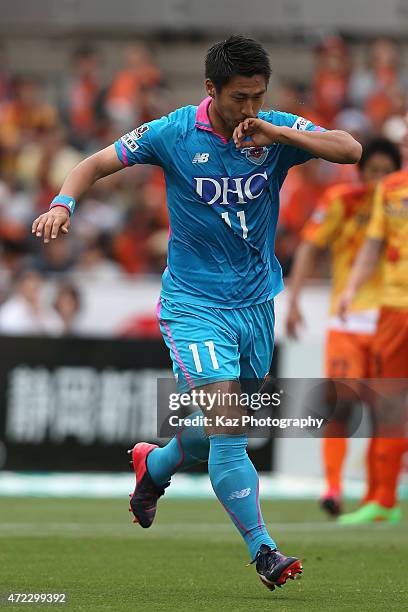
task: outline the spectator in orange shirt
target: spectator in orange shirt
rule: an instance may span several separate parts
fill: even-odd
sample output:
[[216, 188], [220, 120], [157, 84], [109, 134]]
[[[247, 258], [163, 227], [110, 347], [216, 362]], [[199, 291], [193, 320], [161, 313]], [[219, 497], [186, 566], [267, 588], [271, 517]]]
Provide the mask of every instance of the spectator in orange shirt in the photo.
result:
[[385, 121], [390, 117], [396, 114], [404, 114], [406, 85], [400, 72], [398, 47], [394, 41], [384, 37], [375, 40], [370, 50], [368, 63], [368, 67], [354, 70], [350, 80], [349, 96], [353, 104], [363, 109], [371, 121], [377, 131], [380, 131]]
[[130, 125], [137, 125], [143, 121], [140, 116], [140, 97], [142, 88], [153, 88], [157, 86], [161, 80], [161, 74], [158, 68], [154, 64], [148, 49], [143, 44], [134, 44], [126, 47], [124, 57], [124, 66], [115, 76], [107, 94], [106, 101], [106, 109], [111, 119], [121, 128], [126, 128]]
[[70, 137], [73, 143], [80, 148], [85, 148], [96, 135], [98, 126], [96, 108], [97, 102], [102, 92], [102, 85], [100, 71], [100, 58], [96, 50], [88, 46], [83, 46], [75, 49], [71, 62], [71, 75], [64, 84], [62, 90], [63, 98], [61, 103], [62, 111], [70, 132]]
[[33, 140], [42, 132], [56, 125], [58, 121], [56, 109], [52, 106], [43, 102], [41, 98], [41, 90], [40, 83], [32, 78], [21, 78], [15, 82], [15, 98], [0, 108], [0, 122], [2, 126], [0, 134], [0, 146], [4, 150], [3, 165], [3, 170], [10, 172], [14, 170], [16, 155], [23, 145]]
[[311, 215], [318, 202], [322, 192], [321, 176], [319, 172], [320, 166], [319, 160], [313, 160], [305, 164], [297, 167], [292, 180], [295, 185], [288, 198], [281, 204], [276, 244], [276, 254], [281, 264], [284, 275], [287, 275], [290, 269], [293, 255], [300, 240], [300, 233], [304, 225]]
[[350, 61], [348, 49], [343, 39], [339, 37], [333, 36], [325, 39], [322, 44], [317, 47], [316, 52], [316, 59], [317, 63], [313, 83], [312, 92], [314, 109], [319, 115], [321, 124], [328, 128], [332, 128], [332, 123], [336, 115], [345, 107], [347, 100], [350, 69]]

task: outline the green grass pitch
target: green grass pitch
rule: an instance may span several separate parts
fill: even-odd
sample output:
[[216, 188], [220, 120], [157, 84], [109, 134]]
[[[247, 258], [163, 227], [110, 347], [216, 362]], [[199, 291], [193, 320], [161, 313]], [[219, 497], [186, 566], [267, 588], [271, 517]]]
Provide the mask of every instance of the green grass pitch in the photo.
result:
[[[253, 566], [247, 567], [248, 558], [242, 541], [217, 501], [161, 500], [155, 523], [148, 531], [134, 525], [125, 500], [0, 498], [0, 592], [68, 592], [69, 602], [61, 609], [128, 611], [234, 611], [265, 610], [294, 611], [363, 610], [376, 611], [408, 609], [408, 582], [407, 578], [408, 536], [407, 521], [397, 526], [380, 524], [354, 528], [341, 527], [327, 520], [311, 501], [269, 501], [262, 506], [271, 533], [284, 553], [298, 556], [303, 560], [304, 572], [302, 580], [289, 582], [281, 589], [271, 593], [260, 583]], [[37, 604], [24, 606], [33, 609], [51, 609]], [[404, 512], [408, 518], [408, 502]]]

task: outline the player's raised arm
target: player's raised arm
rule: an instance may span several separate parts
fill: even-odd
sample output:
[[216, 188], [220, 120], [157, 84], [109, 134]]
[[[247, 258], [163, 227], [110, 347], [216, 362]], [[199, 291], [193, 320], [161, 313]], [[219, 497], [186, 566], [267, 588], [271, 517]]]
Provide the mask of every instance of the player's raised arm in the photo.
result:
[[362, 147], [350, 134], [339, 130], [325, 131], [316, 131], [300, 130], [285, 126], [276, 125], [258, 118], [249, 118], [239, 124], [235, 130], [233, 137], [237, 148], [267, 146], [273, 144], [289, 145], [306, 151], [315, 157], [319, 157], [335, 163], [348, 164], [356, 163], [361, 159]]
[[381, 258], [385, 240], [384, 188], [384, 184], [380, 183], [375, 192], [374, 206], [367, 231], [367, 238], [359, 252], [356, 259], [349, 277], [346, 288], [340, 296], [337, 305], [338, 316], [343, 320], [345, 320], [350, 306], [362, 284], [372, 276]]
[[59, 195], [54, 198], [49, 211], [36, 218], [32, 226], [32, 232], [38, 237], [44, 236], [44, 242], [48, 243], [50, 239], [55, 239], [60, 232], [67, 234], [70, 226], [70, 215], [73, 211], [77, 200], [84, 195], [97, 180], [116, 172], [124, 167], [117, 155], [114, 144], [96, 153], [79, 163], [68, 175], [63, 184]]
[[288, 311], [286, 319], [286, 330], [289, 337], [297, 339], [298, 329], [303, 323], [303, 317], [299, 305], [299, 297], [306, 280], [312, 273], [315, 267], [317, 255], [325, 249], [330, 247], [343, 223], [344, 215], [344, 209], [338, 188], [330, 189], [324, 194], [312, 215], [303, 228], [301, 234], [302, 241], [296, 249], [293, 265], [288, 282], [289, 288]]
[[369, 237], [360, 250], [351, 272], [346, 288], [339, 297], [337, 307], [338, 314], [341, 319], [345, 320], [349, 309], [360, 287], [372, 276], [376, 269], [380, 260], [384, 243], [381, 239], [371, 238]]

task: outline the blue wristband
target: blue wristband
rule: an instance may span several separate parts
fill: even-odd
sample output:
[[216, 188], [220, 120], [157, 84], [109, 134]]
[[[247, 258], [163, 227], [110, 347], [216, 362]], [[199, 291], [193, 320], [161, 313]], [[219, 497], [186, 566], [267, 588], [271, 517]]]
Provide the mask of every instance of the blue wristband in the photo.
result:
[[71, 216], [72, 215], [75, 209], [76, 203], [75, 199], [69, 196], [64, 195], [60, 194], [55, 197], [51, 203], [50, 207], [48, 208], [50, 209], [56, 206], [62, 206], [66, 208], [69, 212]]

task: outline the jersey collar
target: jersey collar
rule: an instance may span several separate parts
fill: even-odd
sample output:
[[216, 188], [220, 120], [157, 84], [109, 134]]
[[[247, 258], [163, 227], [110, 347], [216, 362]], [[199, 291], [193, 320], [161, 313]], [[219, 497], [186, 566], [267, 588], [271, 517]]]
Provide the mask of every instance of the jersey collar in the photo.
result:
[[215, 132], [211, 124], [208, 114], [208, 109], [212, 99], [209, 95], [208, 97], [203, 100], [202, 101], [197, 108], [196, 117], [196, 122], [195, 124], [196, 128], [211, 132], [216, 136], [221, 139], [224, 144], [228, 143], [228, 140], [223, 136]]

